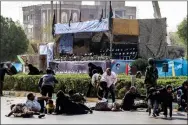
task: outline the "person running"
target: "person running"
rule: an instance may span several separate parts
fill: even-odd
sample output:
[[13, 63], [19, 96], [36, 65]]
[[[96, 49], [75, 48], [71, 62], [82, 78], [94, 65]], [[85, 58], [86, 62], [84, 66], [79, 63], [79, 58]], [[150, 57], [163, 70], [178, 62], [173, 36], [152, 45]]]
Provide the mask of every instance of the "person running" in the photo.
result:
[[[117, 81], [117, 75], [115, 74], [116, 73], [110, 70], [112, 69], [108, 68], [107, 68], [105, 73], [103, 73], [103, 74], [100, 81], [100, 85], [103, 90], [103, 92], [105, 92], [104, 98], [108, 99], [108, 94], [110, 90], [110, 92], [112, 97], [112, 101], [114, 104], [115, 100], [115, 85]], [[103, 96], [103, 93], [102, 94]]]
[[46, 72], [48, 73], [44, 75], [40, 78], [39, 83], [39, 88], [41, 91], [42, 96], [47, 96], [48, 93], [48, 97], [52, 98], [52, 96], [54, 89], [55, 83], [59, 83], [58, 82], [52, 73], [52, 70], [51, 69], [47, 69]]

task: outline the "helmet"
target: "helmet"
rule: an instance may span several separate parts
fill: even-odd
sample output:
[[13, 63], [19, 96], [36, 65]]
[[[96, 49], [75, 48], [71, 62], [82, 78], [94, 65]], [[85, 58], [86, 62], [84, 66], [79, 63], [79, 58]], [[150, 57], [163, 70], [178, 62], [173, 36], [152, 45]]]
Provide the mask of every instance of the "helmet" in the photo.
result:
[[149, 58], [148, 60], [148, 64], [151, 65], [155, 64], [154, 63], [154, 59], [153, 58]]

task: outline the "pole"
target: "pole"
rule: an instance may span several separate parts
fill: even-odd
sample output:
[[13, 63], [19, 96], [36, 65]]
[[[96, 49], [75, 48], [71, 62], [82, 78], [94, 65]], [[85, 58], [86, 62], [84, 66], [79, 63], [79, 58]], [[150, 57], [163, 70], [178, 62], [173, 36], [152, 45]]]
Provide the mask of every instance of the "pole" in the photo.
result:
[[[2, 52], [1, 46], [1, 42], [2, 42], [0, 38], [0, 64], [2, 62], [1, 57], [1, 52], [2, 54], [1, 50]], [[0, 17], [1, 15], [1, 0], [0, 2]], [[1, 24], [0, 26], [0, 37], [1, 35]], [[1, 23], [1, 22], [0, 21], [0, 23]]]
[[105, 19], [106, 17], [106, 0], [105, 2]]
[[60, 8], [59, 11], [59, 23], [61, 23], [61, 1], [59, 1]]
[[112, 48], [113, 36], [112, 31], [110, 31], [110, 36], [109, 34], [110, 38], [110, 59], [112, 59]]
[[51, 19], [53, 19], [53, 11], [54, 13], [53, 8], [53, 1], [51, 1]]

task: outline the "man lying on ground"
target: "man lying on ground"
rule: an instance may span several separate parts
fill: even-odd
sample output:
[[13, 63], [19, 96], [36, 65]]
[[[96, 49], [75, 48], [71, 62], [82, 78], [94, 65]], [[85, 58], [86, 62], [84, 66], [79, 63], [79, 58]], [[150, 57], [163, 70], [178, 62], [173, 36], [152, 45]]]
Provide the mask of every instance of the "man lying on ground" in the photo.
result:
[[27, 104], [18, 103], [20, 104], [14, 104], [10, 106], [11, 112], [7, 115], [5, 116], [7, 117], [11, 117], [9, 116], [14, 115], [14, 117], [18, 117], [29, 118], [34, 116], [32, 115], [38, 115], [38, 118], [41, 118], [45, 116], [45, 115], [42, 114], [42, 115], [38, 112], [30, 111], [32, 110], [25, 105]]
[[43, 113], [44, 111], [44, 107], [45, 109], [44, 105], [44, 101], [48, 102], [46, 101], [51, 98], [43, 96], [41, 97], [35, 97], [33, 93], [29, 93], [27, 96], [26, 106], [31, 109], [31, 110], [35, 112], [39, 112]]

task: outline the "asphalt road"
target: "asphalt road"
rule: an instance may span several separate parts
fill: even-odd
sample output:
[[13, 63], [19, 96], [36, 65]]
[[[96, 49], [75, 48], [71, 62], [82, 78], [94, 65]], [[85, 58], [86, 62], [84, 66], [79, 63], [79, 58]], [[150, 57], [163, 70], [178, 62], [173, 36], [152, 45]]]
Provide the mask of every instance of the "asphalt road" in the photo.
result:
[[[10, 109], [10, 105], [16, 103], [25, 102], [26, 98], [22, 97], [18, 98], [14, 97], [2, 97], [1, 100], [1, 124], [187, 124], [187, 115], [186, 113], [178, 112], [173, 112], [173, 118], [172, 120], [168, 120], [162, 119], [162, 114], [161, 116], [156, 118], [150, 117], [149, 118], [148, 113], [145, 112], [145, 108], [144, 110], [140, 110], [136, 112], [104, 112], [94, 111], [93, 114], [79, 115], [71, 116], [61, 115], [57, 116], [51, 115], [46, 115], [44, 119], [39, 119], [35, 116], [34, 118], [18, 118], [10, 117], [8, 118], [4, 116], [8, 113], [9, 113]], [[94, 104], [90, 103], [89, 102], [88, 106], [92, 106]]]

